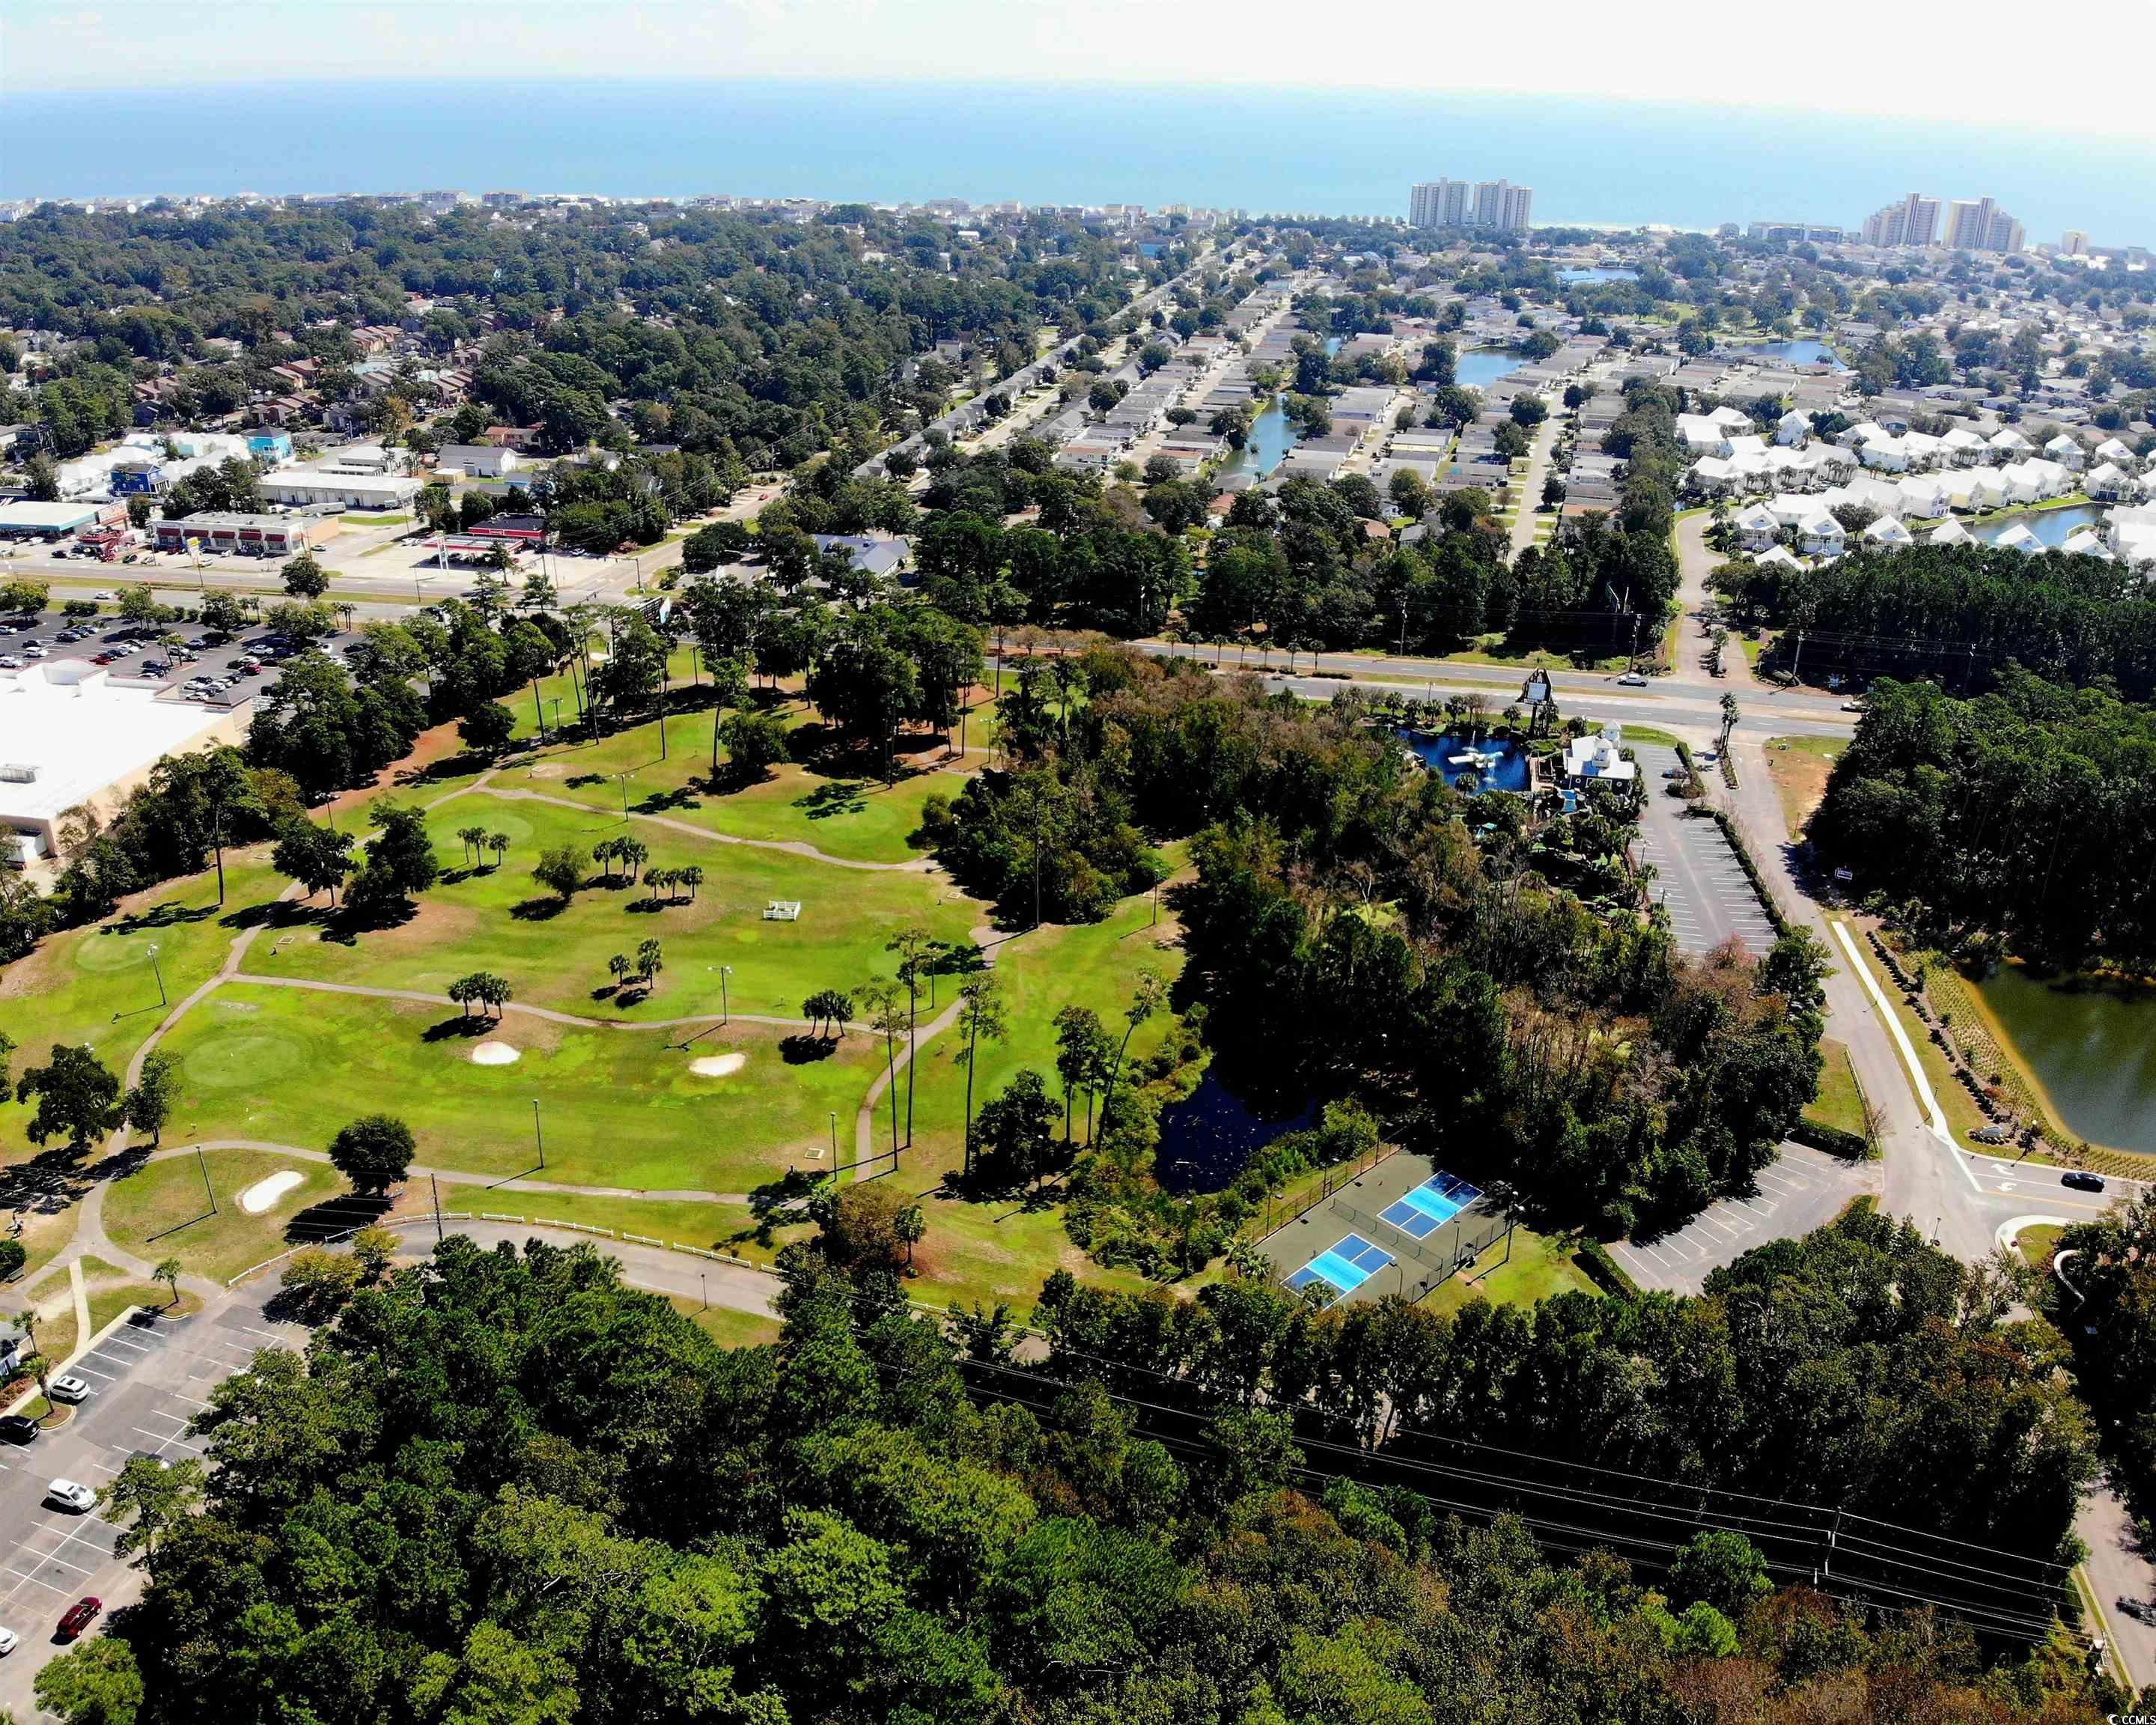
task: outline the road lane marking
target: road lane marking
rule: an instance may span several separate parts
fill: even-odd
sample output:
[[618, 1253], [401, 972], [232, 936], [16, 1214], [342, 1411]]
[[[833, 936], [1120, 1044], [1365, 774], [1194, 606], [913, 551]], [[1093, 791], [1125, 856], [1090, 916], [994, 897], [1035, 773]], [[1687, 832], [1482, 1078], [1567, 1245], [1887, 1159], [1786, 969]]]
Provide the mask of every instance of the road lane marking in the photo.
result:
[[1932, 1132], [1946, 1147], [1953, 1163], [1976, 1191], [1982, 1190], [1954, 1145], [1942, 1110], [1907, 1035], [1843, 922], [1834, 920], [1832, 927], [1864, 988], [1871, 997], [1901, 1057], [1917, 1096], [1930, 1114]]

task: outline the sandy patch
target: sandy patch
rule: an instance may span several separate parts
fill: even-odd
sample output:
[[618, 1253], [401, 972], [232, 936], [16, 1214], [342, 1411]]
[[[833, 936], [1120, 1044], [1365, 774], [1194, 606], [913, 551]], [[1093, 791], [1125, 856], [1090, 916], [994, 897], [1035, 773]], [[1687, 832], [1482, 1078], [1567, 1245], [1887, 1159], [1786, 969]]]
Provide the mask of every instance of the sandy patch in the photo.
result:
[[701, 1057], [690, 1062], [690, 1070], [694, 1075], [710, 1077], [728, 1076], [743, 1068], [747, 1056], [742, 1052], [731, 1052], [721, 1055]]
[[267, 1210], [285, 1194], [302, 1183], [303, 1176], [299, 1171], [288, 1169], [277, 1172], [254, 1183], [242, 1194], [239, 1200], [243, 1210], [250, 1214], [259, 1214]]
[[471, 1049], [469, 1058], [474, 1064], [490, 1066], [505, 1065], [516, 1062], [521, 1057], [521, 1051], [514, 1046], [498, 1040], [487, 1040], [476, 1045]]

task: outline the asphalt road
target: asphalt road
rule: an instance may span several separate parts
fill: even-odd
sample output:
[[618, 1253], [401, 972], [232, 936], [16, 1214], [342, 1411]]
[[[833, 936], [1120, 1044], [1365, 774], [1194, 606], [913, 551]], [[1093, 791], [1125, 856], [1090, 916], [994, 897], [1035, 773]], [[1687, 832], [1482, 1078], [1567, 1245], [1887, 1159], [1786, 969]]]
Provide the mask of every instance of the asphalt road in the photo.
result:
[[64, 1477], [99, 1490], [109, 1484], [131, 1455], [147, 1453], [176, 1461], [200, 1453], [185, 1427], [206, 1404], [210, 1385], [247, 1365], [259, 1348], [302, 1345], [305, 1329], [266, 1319], [261, 1307], [277, 1290], [273, 1279], [240, 1291], [213, 1313], [120, 1328], [66, 1368], [90, 1384], [90, 1393], [66, 1426], [25, 1445], [0, 1448], [0, 1622], [22, 1637], [18, 1651], [0, 1664], [0, 1708], [26, 1722], [41, 1717], [31, 1694], [35, 1672], [64, 1648], [53, 1639], [59, 1616], [86, 1594], [101, 1598], [107, 1612], [140, 1596], [142, 1573], [111, 1554], [118, 1528], [95, 1511], [79, 1515], [44, 1502], [50, 1481]]

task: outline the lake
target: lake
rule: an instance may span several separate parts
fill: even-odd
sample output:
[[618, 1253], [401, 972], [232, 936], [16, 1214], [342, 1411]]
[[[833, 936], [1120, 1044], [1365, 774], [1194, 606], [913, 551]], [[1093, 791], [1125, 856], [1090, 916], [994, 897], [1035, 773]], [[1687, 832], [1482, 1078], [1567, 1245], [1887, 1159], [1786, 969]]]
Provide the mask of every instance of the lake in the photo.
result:
[[1260, 479], [1268, 476], [1299, 440], [1299, 434], [1284, 413], [1281, 398], [1276, 396], [1255, 417], [1250, 437], [1244, 449], [1234, 454], [1218, 470], [1222, 475], [1248, 472]]
[[1998, 966], [1979, 985], [1984, 1004], [2046, 1090], [2060, 1126], [2095, 1144], [2156, 1154], [2156, 988], [2109, 984], [2082, 978], [2040, 977], [2018, 963]]
[[1596, 266], [1562, 269], [1555, 272], [1558, 281], [1563, 285], [1589, 285], [1615, 281], [1637, 281], [1640, 278], [1638, 271], [1627, 268]]
[[2088, 505], [2036, 512], [2021, 512], [1997, 518], [1969, 528], [1974, 538], [1988, 544], [1995, 542], [2010, 526], [2024, 524], [2046, 547], [2061, 547], [2068, 537], [2085, 526], [2100, 525], [2103, 511], [2097, 506]]
[[1484, 388], [1526, 363], [1521, 356], [1495, 349], [1476, 349], [1457, 355], [1455, 365], [1455, 382], [1461, 387]]
[[[1447, 732], [1438, 736], [1401, 729], [1394, 733], [1428, 769], [1441, 775], [1449, 786], [1456, 786], [1461, 779], [1475, 775], [1480, 788], [1526, 793], [1530, 780], [1527, 755], [1515, 741], [1486, 736], [1476, 740], [1462, 733]], [[1455, 762], [1453, 757], [1472, 750], [1493, 758], [1486, 765]]]
[[1178, 1196], [1222, 1189], [1240, 1173], [1253, 1153], [1279, 1137], [1316, 1123], [1317, 1111], [1313, 1105], [1286, 1121], [1265, 1120], [1209, 1071], [1191, 1095], [1161, 1111], [1155, 1174], [1164, 1190]]

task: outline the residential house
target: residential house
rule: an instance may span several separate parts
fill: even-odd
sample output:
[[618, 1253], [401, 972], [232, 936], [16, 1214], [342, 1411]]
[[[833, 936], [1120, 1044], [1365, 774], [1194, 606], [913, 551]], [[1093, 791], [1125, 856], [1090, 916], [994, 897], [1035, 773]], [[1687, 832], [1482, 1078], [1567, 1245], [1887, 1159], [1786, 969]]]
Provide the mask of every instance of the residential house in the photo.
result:
[[2005, 460], [2017, 459], [2034, 453], [2034, 444], [2009, 427], [2004, 427], [1991, 436], [1988, 443], [1995, 458]]
[[2022, 521], [2011, 522], [1992, 542], [1994, 548], [2015, 550], [2025, 555], [2038, 555], [2046, 549], [2041, 540]]
[[1783, 415], [1777, 426], [1776, 442], [1786, 447], [1802, 448], [1811, 435], [1811, 424], [1807, 414], [1793, 408]]
[[2071, 436], [2062, 432], [2048, 440], [2042, 448], [2045, 456], [2071, 473], [2078, 473], [2086, 466], [2087, 457], [2082, 444]]
[[460, 473], [468, 477], [500, 478], [526, 465], [518, 450], [501, 444], [445, 444], [438, 454], [438, 470], [444, 474]]
[[1845, 546], [1846, 533], [1840, 523], [1826, 510], [1819, 509], [1798, 523], [1799, 547], [1805, 556], [1835, 557], [1842, 554]]
[[1929, 531], [1925, 536], [1925, 543], [1935, 547], [1954, 547], [1974, 543], [1974, 537], [1958, 521], [1948, 520]]
[[1753, 504], [1738, 512], [1731, 520], [1731, 526], [1738, 542], [1745, 552], [1754, 553], [1763, 552], [1779, 542], [1781, 525], [1771, 509], [1763, 504]]
[[1955, 467], [1967, 467], [1989, 461], [1991, 452], [1987, 440], [1964, 427], [1957, 426], [1946, 433], [1941, 441], [1944, 459], [1948, 465]]
[[1639, 773], [1636, 762], [1626, 759], [1620, 753], [1619, 744], [1609, 736], [1596, 734], [1570, 739], [1566, 747], [1563, 770], [1568, 779], [1578, 783], [1594, 780], [1625, 784], [1636, 780]]
[[2093, 557], [2107, 562], [2112, 561], [2112, 554], [2105, 544], [2102, 536], [2093, 526], [2084, 526], [2069, 536], [2060, 549], [2066, 554]]
[[2083, 480], [2083, 490], [2093, 500], [2109, 501], [2131, 501], [2138, 499], [2142, 492], [2142, 483], [2109, 461], [2105, 461], [2087, 473]]
[[1866, 544], [1875, 548], [1894, 549], [1907, 548], [1915, 543], [1913, 536], [1900, 521], [1891, 516], [1881, 516], [1871, 522], [1864, 529], [1861, 536]]
[[1932, 518], [1947, 515], [1949, 508], [1949, 490], [1945, 482], [1935, 475], [1923, 475], [1904, 477], [1897, 487], [1898, 506], [1896, 513], [1906, 518]]

